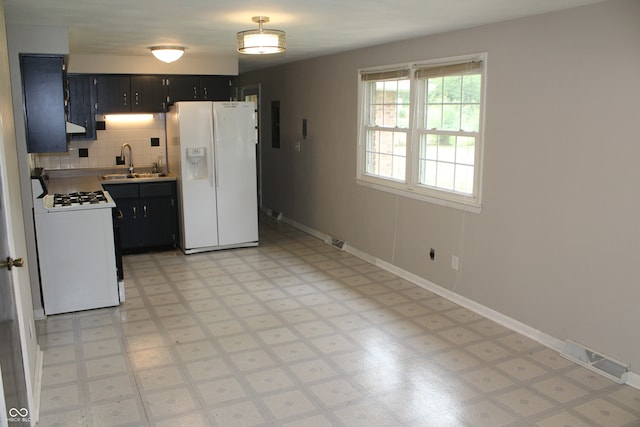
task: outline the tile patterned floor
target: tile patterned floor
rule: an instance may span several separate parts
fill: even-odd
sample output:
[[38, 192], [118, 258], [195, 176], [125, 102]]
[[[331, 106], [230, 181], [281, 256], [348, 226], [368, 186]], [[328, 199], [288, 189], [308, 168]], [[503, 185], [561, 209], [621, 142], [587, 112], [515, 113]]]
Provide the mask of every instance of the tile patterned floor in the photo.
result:
[[185, 256], [175, 251], [125, 256], [127, 299], [121, 307], [54, 316], [38, 323], [39, 341], [45, 355], [40, 426], [220, 426], [224, 427], [247, 426], [479, 426], [640, 426], [640, 391], [614, 383], [568, 361], [543, 346], [395, 276], [286, 225], [262, 217], [260, 247]]

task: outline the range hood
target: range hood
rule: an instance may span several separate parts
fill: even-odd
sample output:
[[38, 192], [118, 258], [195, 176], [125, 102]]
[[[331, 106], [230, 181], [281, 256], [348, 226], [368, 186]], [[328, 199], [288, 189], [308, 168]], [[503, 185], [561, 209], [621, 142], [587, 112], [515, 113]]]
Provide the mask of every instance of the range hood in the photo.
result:
[[79, 125], [67, 121], [66, 124], [66, 134], [84, 133], [87, 132], [85, 128]]

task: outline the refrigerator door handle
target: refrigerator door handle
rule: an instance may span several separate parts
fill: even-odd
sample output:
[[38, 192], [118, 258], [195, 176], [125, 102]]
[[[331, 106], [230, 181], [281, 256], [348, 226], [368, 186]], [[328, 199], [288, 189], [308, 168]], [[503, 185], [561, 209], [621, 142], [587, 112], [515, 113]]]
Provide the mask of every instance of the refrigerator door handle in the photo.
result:
[[216, 122], [216, 113], [214, 109], [210, 118], [210, 122], [212, 133], [212, 151], [213, 159], [212, 163], [213, 173], [213, 179], [215, 180], [215, 184], [216, 190], [218, 187], [218, 178], [217, 151], [217, 147], [216, 140], [217, 142], [216, 133], [217, 129], [214, 125]]
[[209, 162], [208, 173], [210, 185], [212, 187], [218, 187], [217, 176], [217, 169], [216, 165], [217, 161], [216, 145], [215, 136], [215, 131], [213, 123], [213, 112], [209, 116], [209, 122], [211, 133], [212, 138], [211, 143], [211, 148], [209, 158]]

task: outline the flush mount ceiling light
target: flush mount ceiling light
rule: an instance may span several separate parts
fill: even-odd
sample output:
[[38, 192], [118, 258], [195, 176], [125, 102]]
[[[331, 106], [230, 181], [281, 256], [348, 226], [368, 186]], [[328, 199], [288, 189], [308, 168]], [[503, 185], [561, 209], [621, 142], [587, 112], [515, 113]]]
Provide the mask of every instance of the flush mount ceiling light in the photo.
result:
[[263, 29], [263, 24], [269, 22], [269, 18], [264, 16], [257, 16], [252, 18], [252, 21], [259, 24], [259, 29], [242, 31], [237, 33], [237, 51], [244, 54], [271, 54], [284, 52], [286, 48], [285, 32], [280, 30], [267, 30]]
[[149, 48], [154, 56], [161, 61], [167, 63], [171, 63], [181, 58], [184, 53], [185, 48], [181, 46], [155, 46]]

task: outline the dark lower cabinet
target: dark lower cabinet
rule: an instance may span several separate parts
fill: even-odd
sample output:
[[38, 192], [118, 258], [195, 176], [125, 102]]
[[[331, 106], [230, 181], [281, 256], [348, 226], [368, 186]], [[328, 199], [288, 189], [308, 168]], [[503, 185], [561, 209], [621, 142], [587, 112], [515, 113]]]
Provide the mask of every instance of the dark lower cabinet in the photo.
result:
[[114, 199], [117, 206], [119, 221], [120, 244], [123, 253], [131, 253], [164, 248], [175, 247], [177, 242], [177, 214], [176, 189], [174, 181], [122, 184], [103, 184], [104, 189], [108, 191]]

